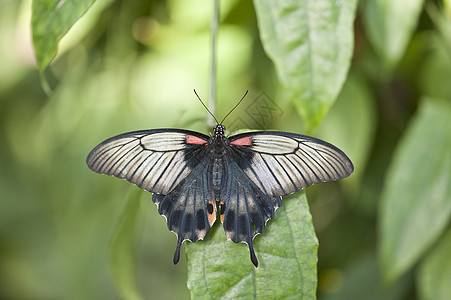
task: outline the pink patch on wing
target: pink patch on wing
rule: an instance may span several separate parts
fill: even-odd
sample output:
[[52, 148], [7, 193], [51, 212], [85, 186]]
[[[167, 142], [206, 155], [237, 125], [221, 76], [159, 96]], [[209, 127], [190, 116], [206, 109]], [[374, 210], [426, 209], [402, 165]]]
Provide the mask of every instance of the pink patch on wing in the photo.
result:
[[250, 136], [246, 137], [245, 137], [232, 141], [231, 143], [232, 145], [243, 146], [251, 146], [252, 144], [252, 140]]
[[187, 135], [186, 138], [186, 143], [189, 144], [206, 144], [207, 142], [207, 141], [201, 138], [191, 135]]

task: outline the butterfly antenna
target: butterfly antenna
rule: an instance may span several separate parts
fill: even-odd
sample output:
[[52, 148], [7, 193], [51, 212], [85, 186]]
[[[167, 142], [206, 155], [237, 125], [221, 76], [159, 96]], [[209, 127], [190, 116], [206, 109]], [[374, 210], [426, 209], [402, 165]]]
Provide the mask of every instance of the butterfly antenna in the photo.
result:
[[235, 110], [244, 99], [248, 93], [248, 90], [247, 90], [241, 99], [229, 112], [223, 119], [220, 124], [222, 124], [227, 117]]
[[201, 99], [196, 90], [194, 88], [194, 92], [197, 97], [202, 104], [211, 116], [213, 117], [217, 124], [219, 124], [217, 120], [213, 114], [207, 107]]

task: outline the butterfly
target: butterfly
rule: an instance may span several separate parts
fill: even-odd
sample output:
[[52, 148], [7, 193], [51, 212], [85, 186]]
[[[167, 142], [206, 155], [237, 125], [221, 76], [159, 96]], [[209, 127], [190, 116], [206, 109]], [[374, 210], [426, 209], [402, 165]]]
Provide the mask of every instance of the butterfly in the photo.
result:
[[226, 128], [222, 123], [233, 110], [221, 122], [214, 126], [212, 135], [208, 136], [194, 131], [175, 129], [158, 129], [137, 131], [121, 134], [108, 139], [96, 146], [89, 154], [86, 161], [90, 169], [98, 173], [110, 175], [125, 179], [143, 189], [153, 193], [152, 199], [161, 215], [165, 216], [169, 230], [177, 235], [177, 244], [173, 259], [174, 265], [179, 262], [181, 244], [186, 240], [193, 242], [204, 239], [215, 221], [219, 209], [220, 219], [227, 239], [237, 243], [243, 242], [248, 245], [252, 262], [257, 268], [258, 262], [253, 246], [253, 238], [264, 231], [267, 221], [273, 217], [276, 210], [282, 203], [282, 196], [293, 193], [316, 183], [339, 180], [348, 176], [354, 171], [353, 163], [340, 149], [322, 140], [305, 135], [276, 131], [256, 131], [229, 136], [225, 135]]

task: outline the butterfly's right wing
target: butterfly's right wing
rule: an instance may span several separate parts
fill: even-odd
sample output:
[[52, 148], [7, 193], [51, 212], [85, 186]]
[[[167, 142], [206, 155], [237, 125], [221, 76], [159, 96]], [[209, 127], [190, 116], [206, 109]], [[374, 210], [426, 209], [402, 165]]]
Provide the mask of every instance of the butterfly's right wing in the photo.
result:
[[162, 194], [167, 194], [177, 186], [183, 179], [187, 177], [202, 159], [202, 154], [206, 147], [209, 137], [199, 133], [185, 130], [171, 129], [157, 129], [151, 130], [138, 131], [122, 134], [111, 138], [96, 146], [89, 154], [86, 161], [89, 168], [98, 173], [110, 175], [125, 179], [150, 192]]
[[87, 158], [87, 164], [93, 171], [125, 179], [148, 191], [153, 192], [153, 200], [157, 205], [160, 214], [165, 216], [169, 229], [177, 235], [177, 245], [173, 261], [175, 265], [179, 261], [181, 244], [186, 240], [194, 242], [205, 237], [216, 218], [216, 205], [208, 181], [208, 169], [212, 162], [204, 157], [208, 147], [208, 136], [191, 131], [172, 129], [156, 129], [158, 130], [137, 131], [119, 135], [103, 142], [93, 149]]

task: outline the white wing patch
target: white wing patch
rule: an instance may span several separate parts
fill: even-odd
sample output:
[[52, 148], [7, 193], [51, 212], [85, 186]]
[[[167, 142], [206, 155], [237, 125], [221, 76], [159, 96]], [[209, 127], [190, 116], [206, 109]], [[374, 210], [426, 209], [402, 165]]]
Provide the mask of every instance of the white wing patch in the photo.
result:
[[260, 153], [275, 154], [286, 154], [290, 152], [294, 152], [298, 146], [297, 142], [291, 138], [285, 137], [286, 136], [269, 135], [260, 134], [252, 137], [252, 150], [256, 151]]
[[149, 135], [145, 135], [141, 137], [141, 142], [143, 146], [146, 149], [154, 151], [171, 151], [184, 150], [186, 143], [186, 134], [181, 133], [177, 132], [162, 132], [160, 133], [156, 133]]

